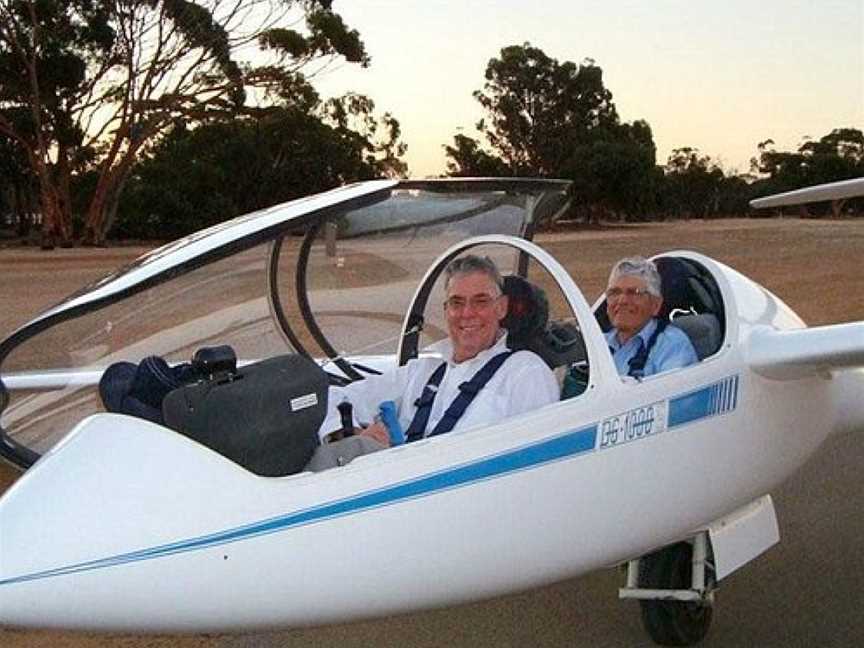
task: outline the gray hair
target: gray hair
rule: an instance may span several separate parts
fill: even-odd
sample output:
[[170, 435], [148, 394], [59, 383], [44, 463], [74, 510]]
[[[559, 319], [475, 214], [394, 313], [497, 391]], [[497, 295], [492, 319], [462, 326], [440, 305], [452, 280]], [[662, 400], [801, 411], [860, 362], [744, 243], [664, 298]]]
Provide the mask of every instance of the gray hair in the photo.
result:
[[661, 278], [656, 266], [653, 262], [642, 257], [637, 256], [622, 259], [615, 264], [610, 274], [608, 285], [610, 285], [617, 279], [622, 276], [632, 276], [637, 277], [643, 280], [649, 293], [657, 297], [662, 297], [661, 282]]
[[481, 273], [487, 275], [497, 287], [500, 293], [503, 293], [503, 279], [495, 263], [487, 256], [482, 257], [474, 255], [467, 255], [453, 260], [445, 267], [445, 289], [449, 288], [451, 278], [455, 275], [462, 275], [474, 273]]

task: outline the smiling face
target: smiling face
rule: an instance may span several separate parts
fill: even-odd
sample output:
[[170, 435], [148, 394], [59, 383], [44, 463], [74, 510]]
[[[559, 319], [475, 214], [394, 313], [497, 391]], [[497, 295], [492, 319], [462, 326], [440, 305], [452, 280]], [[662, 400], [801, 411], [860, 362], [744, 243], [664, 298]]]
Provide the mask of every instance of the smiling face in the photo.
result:
[[630, 275], [623, 275], [616, 278], [607, 289], [607, 313], [612, 324], [618, 331], [618, 338], [621, 343], [625, 342], [641, 330], [650, 319], [658, 314], [662, 305], [662, 298], [658, 297], [647, 292], [647, 284], [642, 278]]
[[500, 325], [507, 311], [507, 300], [490, 276], [483, 272], [471, 272], [452, 275], [448, 284], [445, 311], [449, 335], [453, 346], [453, 358], [455, 362], [461, 362], [472, 358], [495, 343]]

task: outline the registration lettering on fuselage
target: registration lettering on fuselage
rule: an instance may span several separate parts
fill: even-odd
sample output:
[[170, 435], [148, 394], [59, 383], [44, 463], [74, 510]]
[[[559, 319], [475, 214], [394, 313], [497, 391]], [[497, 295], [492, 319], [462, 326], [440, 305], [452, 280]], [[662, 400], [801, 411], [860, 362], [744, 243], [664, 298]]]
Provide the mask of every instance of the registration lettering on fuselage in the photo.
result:
[[598, 449], [605, 449], [661, 433], [665, 431], [667, 422], [666, 401], [660, 401], [635, 408], [626, 412], [603, 419], [600, 424], [598, 439]]

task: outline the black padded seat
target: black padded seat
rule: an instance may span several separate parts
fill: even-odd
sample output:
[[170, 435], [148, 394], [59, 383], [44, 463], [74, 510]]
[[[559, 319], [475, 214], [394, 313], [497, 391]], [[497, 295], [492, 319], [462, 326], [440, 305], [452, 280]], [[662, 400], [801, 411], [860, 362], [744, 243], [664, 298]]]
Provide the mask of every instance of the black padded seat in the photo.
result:
[[516, 275], [509, 275], [504, 278], [503, 292], [508, 298], [508, 311], [501, 323], [508, 332], [508, 346], [514, 350], [520, 350], [528, 348], [532, 339], [544, 332], [548, 321], [548, 301], [543, 290], [525, 279]]
[[514, 350], [530, 350], [540, 356], [551, 369], [587, 360], [587, 355], [581, 333], [575, 323], [567, 322], [548, 321], [549, 310], [547, 298], [543, 290], [522, 277], [511, 275], [504, 278], [504, 293], [509, 297], [508, 312], [501, 324], [508, 330], [508, 346]]
[[690, 338], [700, 361], [716, 353], [722, 344], [724, 333], [723, 305], [719, 289], [714, 280], [705, 268], [694, 261], [679, 257], [660, 257], [654, 261], [661, 276], [664, 303], [659, 316], [669, 319], [671, 323], [682, 329]]

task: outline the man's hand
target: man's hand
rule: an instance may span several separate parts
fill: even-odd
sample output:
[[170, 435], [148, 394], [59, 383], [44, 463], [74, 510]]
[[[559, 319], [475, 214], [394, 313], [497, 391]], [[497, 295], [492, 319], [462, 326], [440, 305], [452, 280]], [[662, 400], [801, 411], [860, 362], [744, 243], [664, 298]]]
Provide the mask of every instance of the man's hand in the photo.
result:
[[368, 426], [368, 427], [357, 430], [356, 433], [370, 438], [386, 447], [390, 447], [390, 438], [388, 428], [381, 422], [375, 422]]

